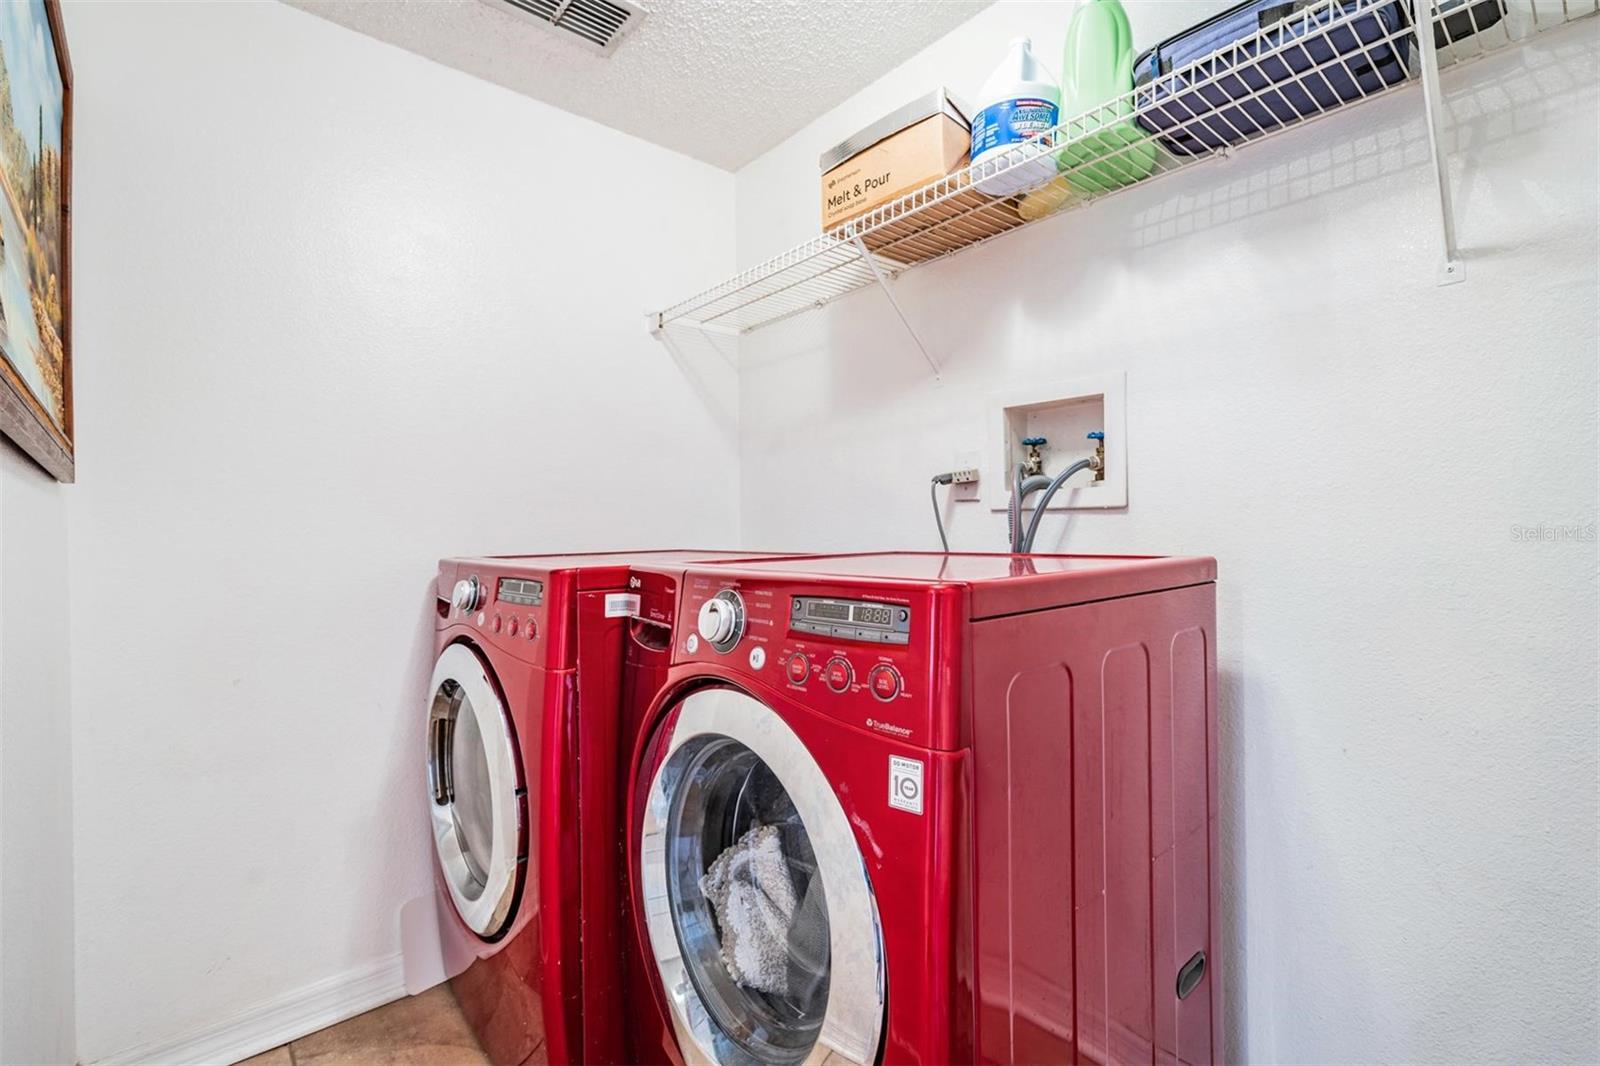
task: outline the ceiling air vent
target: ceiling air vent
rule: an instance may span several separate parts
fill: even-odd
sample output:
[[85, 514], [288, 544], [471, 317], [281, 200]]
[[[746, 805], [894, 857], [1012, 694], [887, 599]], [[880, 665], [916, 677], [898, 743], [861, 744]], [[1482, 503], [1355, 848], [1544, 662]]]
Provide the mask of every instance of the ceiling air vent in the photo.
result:
[[551, 30], [559, 31], [601, 55], [609, 55], [623, 37], [644, 17], [645, 11], [625, 0], [482, 0], [488, 5]]

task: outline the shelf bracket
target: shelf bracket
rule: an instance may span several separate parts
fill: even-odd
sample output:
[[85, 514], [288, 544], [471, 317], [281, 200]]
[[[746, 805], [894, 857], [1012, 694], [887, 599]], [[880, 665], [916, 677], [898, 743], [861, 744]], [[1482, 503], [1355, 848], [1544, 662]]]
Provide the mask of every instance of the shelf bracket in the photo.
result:
[[1443, 254], [1443, 261], [1438, 276], [1438, 285], [1454, 284], [1464, 280], [1464, 271], [1458, 252], [1452, 192], [1450, 186], [1448, 161], [1442, 145], [1445, 115], [1440, 88], [1440, 75], [1433, 29], [1434, 0], [1413, 0], [1412, 22], [1421, 72], [1422, 90], [1431, 156], [1437, 187]]
[[890, 284], [890, 280], [884, 273], [864, 243], [859, 233], [852, 233], [851, 239], [855, 246], [859, 255], [870, 271], [915, 345], [933, 372], [935, 383], [940, 383], [942, 378], [940, 366], [930, 353], [898, 302]]

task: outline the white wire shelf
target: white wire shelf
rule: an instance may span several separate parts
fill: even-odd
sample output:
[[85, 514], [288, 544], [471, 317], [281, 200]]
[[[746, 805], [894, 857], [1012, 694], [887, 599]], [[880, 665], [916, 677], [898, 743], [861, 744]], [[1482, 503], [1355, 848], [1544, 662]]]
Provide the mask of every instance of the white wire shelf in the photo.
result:
[[[1452, 68], [1519, 44], [1546, 30], [1596, 14], [1600, 0], [1427, 0], [1434, 39], [1425, 43], [1412, 25], [1409, 0], [1401, 0], [1403, 19], [1384, 18], [1394, 0], [1320, 0], [1202, 59], [1162, 73], [1112, 102], [1068, 120], [1001, 158], [966, 167], [866, 213], [698, 294], [648, 316], [652, 330], [682, 324], [720, 332], [745, 333], [817, 307], [863, 287], [895, 276], [1054, 214], [1075, 209], [1370, 100], [1427, 80], [1424, 61], [1436, 55], [1438, 69]], [[1026, 180], [1037, 172], [1033, 187], [1007, 195], [988, 195], [981, 189]], [[1204, 99], [1210, 106], [1197, 109], [1184, 102]], [[1446, 229], [1453, 226], [1445, 189]]]

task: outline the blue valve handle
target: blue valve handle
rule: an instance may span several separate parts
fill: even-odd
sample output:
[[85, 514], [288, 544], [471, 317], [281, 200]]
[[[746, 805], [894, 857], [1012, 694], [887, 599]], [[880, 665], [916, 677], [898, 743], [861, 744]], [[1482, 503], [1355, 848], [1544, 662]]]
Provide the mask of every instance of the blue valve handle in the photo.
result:
[[1103, 431], [1092, 431], [1087, 434], [1087, 439], [1090, 439], [1102, 441], [1105, 439], [1105, 435]]
[[1043, 437], [1029, 437], [1024, 439], [1020, 442], [1025, 446], [1039, 446], [1047, 443], [1047, 438]]

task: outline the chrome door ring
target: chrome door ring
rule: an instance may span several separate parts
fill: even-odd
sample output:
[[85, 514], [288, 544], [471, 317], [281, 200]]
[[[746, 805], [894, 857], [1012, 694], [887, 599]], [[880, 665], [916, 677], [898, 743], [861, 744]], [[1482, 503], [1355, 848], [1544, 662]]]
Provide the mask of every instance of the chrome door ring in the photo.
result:
[[687, 1063], [725, 1066], [716, 1051], [717, 1028], [691, 980], [681, 953], [668, 887], [666, 838], [673, 793], [670, 769], [676, 756], [695, 740], [727, 738], [752, 750], [779, 780], [800, 815], [816, 857], [827, 900], [830, 958], [828, 1001], [817, 1041], [802, 1061], [808, 1066], [827, 1060], [869, 1066], [876, 1061], [883, 1024], [886, 993], [881, 931], [876, 902], [855, 835], [831, 784], [797, 735], [775, 711], [747, 694], [730, 688], [709, 688], [692, 693], [679, 704], [669, 740], [651, 780], [644, 809], [640, 849], [642, 890], [647, 928], [659, 978], [669, 1004], [679, 1047]]
[[[437, 661], [430, 686], [431, 698], [428, 728], [429, 807], [436, 854], [455, 907], [463, 922], [480, 936], [493, 940], [506, 927], [518, 885], [519, 804], [515, 747], [506, 710], [480, 657], [467, 646], [459, 643], [446, 648]], [[483, 857], [470, 856], [463, 844], [448, 783], [452, 772], [454, 723], [464, 705], [472, 716], [483, 746], [491, 804], [490, 853], [484, 866]]]

